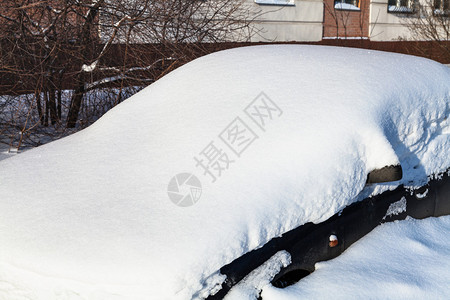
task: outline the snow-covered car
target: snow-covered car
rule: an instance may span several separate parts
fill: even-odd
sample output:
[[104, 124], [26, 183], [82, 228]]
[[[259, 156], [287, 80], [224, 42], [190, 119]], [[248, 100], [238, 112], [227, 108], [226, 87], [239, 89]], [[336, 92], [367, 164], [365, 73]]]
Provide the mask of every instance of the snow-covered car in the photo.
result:
[[[450, 68], [423, 58], [368, 50], [296, 45], [272, 45], [239, 48], [211, 54], [184, 65], [111, 110], [90, 127], [69, 137], [47, 144], [0, 162], [0, 299], [188, 299], [223, 298], [236, 283], [246, 278], [248, 299], [256, 298], [264, 284], [283, 285], [312, 271], [302, 265], [335, 256], [379, 223], [409, 214], [421, 217], [445, 213], [448, 208], [448, 170], [450, 166]], [[423, 203], [434, 207], [431, 212]]]

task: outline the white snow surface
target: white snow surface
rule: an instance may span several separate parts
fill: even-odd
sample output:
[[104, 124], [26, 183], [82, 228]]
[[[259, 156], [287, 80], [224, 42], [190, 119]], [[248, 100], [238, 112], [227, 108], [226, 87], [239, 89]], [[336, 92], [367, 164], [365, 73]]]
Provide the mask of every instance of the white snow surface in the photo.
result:
[[387, 217], [398, 215], [406, 211], [407, 207], [407, 201], [405, 197], [403, 197], [398, 201], [390, 204], [390, 205], [386, 213], [385, 217], [383, 217], [383, 220]]
[[82, 71], [87, 72], [91, 72], [95, 70], [97, 66], [98, 62], [99, 61], [95, 61], [89, 65], [83, 64], [82, 69]]
[[[215, 53], [196, 60], [174, 71], [110, 111], [90, 127], [76, 134], [12, 157], [0, 162], [0, 299], [63, 299], [191, 299], [215, 289], [225, 278], [217, 272], [221, 267], [247, 252], [263, 245], [272, 238], [307, 222], [322, 222], [351, 203], [365, 196], [394, 188], [399, 182], [364, 189], [367, 173], [376, 168], [401, 163], [405, 174], [403, 182], [412, 185], [422, 185], [427, 175], [445, 170], [450, 164], [450, 128], [449, 124], [450, 68], [423, 58], [374, 51], [318, 46], [274, 45], [241, 48]], [[194, 174], [202, 183], [202, 194], [197, 203], [189, 207], [180, 207], [171, 202], [167, 193], [168, 183], [174, 175], [185, 172]], [[237, 116], [259, 137], [237, 157], [218, 136]], [[215, 182], [194, 161], [211, 142], [233, 161]], [[264, 131], [243, 111], [262, 92], [283, 112], [273, 111], [272, 120], [265, 118]], [[268, 114], [260, 105], [260, 112]]]
[[11, 157], [17, 154], [17, 151], [13, 151], [16, 149], [12, 149], [8, 146], [10, 145], [2, 144], [0, 142], [0, 161], [4, 159], [6, 159]]
[[338, 257], [330, 261], [317, 263], [315, 271], [292, 286], [281, 289], [268, 285], [263, 289], [262, 296], [263, 300], [332, 299], [450, 299], [450, 240], [448, 236], [450, 232], [450, 216], [420, 220], [410, 219], [383, 224], [353, 245]]

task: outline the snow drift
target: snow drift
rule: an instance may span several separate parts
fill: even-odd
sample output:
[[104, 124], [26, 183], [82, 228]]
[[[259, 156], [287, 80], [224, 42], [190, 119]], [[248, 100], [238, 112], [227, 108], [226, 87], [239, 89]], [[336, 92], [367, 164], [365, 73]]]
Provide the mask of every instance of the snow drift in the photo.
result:
[[321, 222], [361, 197], [394, 188], [399, 182], [364, 189], [368, 171], [389, 165], [402, 164], [405, 184], [421, 185], [428, 175], [445, 170], [450, 164], [450, 129], [449, 125], [450, 69], [430, 60], [403, 55], [364, 50], [324, 47], [284, 45], [248, 47], [220, 52], [200, 58], [178, 69], [110, 111], [90, 127], [76, 134], [0, 162], [0, 298], [17, 299], [25, 296], [31, 299], [196, 299], [217, 288], [225, 278], [217, 272], [221, 267], [247, 252], [263, 245], [270, 239], [307, 222]]
[[333, 260], [316, 264], [316, 271], [292, 286], [282, 289], [267, 285], [262, 294], [264, 300], [331, 299], [448, 299], [450, 295], [448, 284], [450, 280], [450, 241], [447, 237], [450, 230], [450, 216], [443, 216], [438, 218], [428, 218], [420, 221], [410, 218], [406, 220], [381, 225], [348, 249], [345, 253]]

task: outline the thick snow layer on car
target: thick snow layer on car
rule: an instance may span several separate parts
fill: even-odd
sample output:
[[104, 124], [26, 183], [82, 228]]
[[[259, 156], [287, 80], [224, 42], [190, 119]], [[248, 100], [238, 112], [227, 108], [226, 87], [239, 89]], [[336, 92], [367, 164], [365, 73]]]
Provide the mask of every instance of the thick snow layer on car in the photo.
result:
[[403, 182], [412, 185], [422, 184], [428, 174], [439, 172], [450, 166], [450, 129], [449, 124], [450, 70], [441, 64], [422, 58], [373, 51], [326, 47], [284, 45], [240, 48], [205, 56], [178, 69], [110, 111], [89, 128], [66, 138], [0, 161], [0, 298], [18, 299], [24, 295], [31, 299], [138, 299], [188, 299], [202, 296], [217, 288], [225, 279], [217, 270], [247, 252], [261, 246], [272, 238], [307, 222], [322, 222], [362, 196], [396, 187], [397, 182], [364, 189], [367, 173], [376, 168], [401, 163], [405, 174]]
[[264, 288], [262, 294], [264, 300], [331, 299], [450, 299], [450, 293], [449, 285], [450, 279], [450, 240], [448, 236], [450, 229], [450, 216], [435, 218], [430, 218], [423, 220], [410, 219], [398, 222], [383, 224], [351, 247], [339, 257], [333, 260], [316, 264], [316, 271], [292, 286], [283, 289], [279, 289], [269, 285]]

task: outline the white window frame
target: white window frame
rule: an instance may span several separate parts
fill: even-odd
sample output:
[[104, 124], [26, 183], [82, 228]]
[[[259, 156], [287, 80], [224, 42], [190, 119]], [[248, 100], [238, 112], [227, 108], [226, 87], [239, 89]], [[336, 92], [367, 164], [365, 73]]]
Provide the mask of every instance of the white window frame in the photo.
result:
[[356, 11], [360, 11], [360, 7], [357, 5], [360, 5], [360, 0], [335, 0], [334, 3], [334, 8], [337, 10], [345, 10]]
[[[450, 16], [450, 0], [434, 0], [434, 8], [433, 13], [436, 15]], [[436, 3], [439, 1], [439, 4]]]
[[293, 6], [295, 5], [294, 0], [255, 0], [253, 1], [257, 4], [264, 5], [271, 5], [288, 6]]
[[391, 13], [414, 13], [415, 11], [415, 0], [389, 0], [388, 3], [388, 12]]

